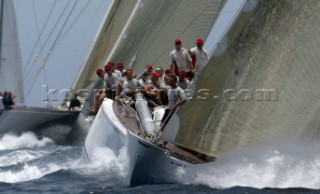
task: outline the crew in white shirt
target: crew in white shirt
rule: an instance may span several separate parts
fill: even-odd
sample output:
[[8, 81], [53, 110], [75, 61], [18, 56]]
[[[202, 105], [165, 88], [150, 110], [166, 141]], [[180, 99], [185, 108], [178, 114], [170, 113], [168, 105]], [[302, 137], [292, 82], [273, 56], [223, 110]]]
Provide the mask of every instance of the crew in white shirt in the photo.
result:
[[107, 98], [112, 99], [114, 99], [116, 95], [116, 92], [117, 86], [120, 80], [116, 74], [112, 72], [112, 66], [109, 62], [105, 67], [105, 71], [106, 73], [104, 79], [106, 84]]
[[177, 84], [177, 77], [173, 75], [171, 75], [169, 79], [170, 86], [166, 87], [165, 88], [167, 92], [168, 100], [168, 105], [164, 115], [161, 121], [160, 130], [162, 132], [169, 121], [174, 112], [178, 106], [180, 106], [186, 102], [187, 100], [186, 95], [183, 89], [180, 88]]
[[117, 64], [117, 70], [115, 70], [115, 72], [121, 80], [122, 78], [123, 80], [123, 76], [122, 76], [124, 72], [123, 69], [124, 71], [124, 65], [122, 61], [119, 61]]
[[175, 48], [170, 54], [171, 63], [170, 68], [171, 68], [171, 72], [173, 72], [178, 76], [180, 70], [182, 70], [186, 71], [186, 76], [191, 80], [194, 74], [193, 68], [191, 62], [191, 58], [188, 52], [185, 48], [182, 47], [182, 43], [180, 39], [176, 39], [175, 42]]
[[190, 85], [190, 81], [187, 79], [186, 78], [186, 72], [184, 70], [180, 70], [179, 72], [179, 76], [177, 84], [180, 88], [184, 90]]
[[126, 72], [126, 76], [127, 78], [123, 85], [123, 94], [126, 94], [124, 95], [132, 97], [134, 98], [134, 94], [136, 93], [139, 86], [141, 86], [138, 80], [133, 78], [133, 73], [132, 69], [128, 69]]
[[203, 39], [199, 38], [196, 41], [196, 47], [191, 48], [189, 51], [189, 53], [192, 59], [192, 63], [195, 70], [196, 73], [203, 65], [204, 65], [208, 58], [207, 50], [203, 49], [203, 43], [204, 45]]

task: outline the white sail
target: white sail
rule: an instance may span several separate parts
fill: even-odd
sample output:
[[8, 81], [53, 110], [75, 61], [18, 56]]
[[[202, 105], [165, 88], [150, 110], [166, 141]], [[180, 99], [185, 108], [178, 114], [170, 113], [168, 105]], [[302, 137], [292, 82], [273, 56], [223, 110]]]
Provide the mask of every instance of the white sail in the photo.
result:
[[182, 0], [172, 1], [160, 0], [153, 1], [143, 0], [138, 3], [138, 8], [135, 12], [134, 17], [121, 35], [121, 39], [120, 40], [108, 58], [108, 60], [117, 61], [122, 61], [127, 65], [134, 59], [136, 60], [134, 68], [136, 72], [140, 72], [145, 68], [146, 64], [151, 64], [165, 68], [169, 67], [169, 55], [174, 46], [173, 43], [176, 38], [182, 39], [184, 48], [192, 48], [195, 44], [195, 40], [200, 37], [204, 39], [206, 38], [224, 3], [224, 0], [202, 0], [198, 1], [188, 0]]
[[22, 72], [20, 51], [15, 14], [14, 6], [13, 5], [13, 1], [9, 0], [1, 0], [0, 3], [0, 27], [0, 34], [1, 32], [0, 39], [0, 91], [5, 91], [12, 92], [13, 95], [17, 97], [16, 102], [19, 103], [24, 103], [24, 92], [23, 87]]
[[223, 6], [224, 0], [203, 0], [199, 1], [187, 0], [168, 1], [162, 0], [153, 0], [123, 1], [114, 1], [98, 33], [95, 43], [83, 65], [78, 77], [74, 84], [73, 89], [85, 88], [96, 79], [95, 71], [98, 67], [102, 67], [108, 59], [116, 62], [123, 61], [126, 66], [136, 57], [136, 62], [135, 71], [138, 72], [142, 70], [146, 64], [150, 63], [161, 66], [165, 68], [169, 66], [169, 55], [173, 47], [173, 41], [178, 37], [183, 39], [183, 47], [190, 48], [195, 45], [195, 40], [199, 37], [206, 38], [219, 12]]
[[228, 43], [225, 47], [225, 52], [211, 58], [201, 75], [196, 84], [196, 91], [207, 89], [207, 94], [201, 93], [195, 93], [196, 98], [189, 102], [178, 111], [181, 124], [175, 142], [184, 146], [190, 147], [195, 150], [200, 150], [210, 155], [218, 156], [223, 153], [236, 149], [264, 144], [274, 144], [298, 140], [306, 142], [318, 141], [320, 121], [319, 117], [320, 109], [319, 93], [320, 89], [319, 82], [320, 67], [319, 63], [320, 57], [318, 53], [320, 41], [318, 32], [320, 28], [318, 16], [320, 1], [311, 1], [306, 4], [301, 1], [262, 1], [253, 17], [249, 17], [250, 13], [243, 12], [230, 32], [227, 37]]
[[108, 55], [114, 46], [115, 43], [127, 21], [130, 15], [136, 4], [137, 0], [132, 0], [128, 1], [124, 0], [115, 0], [112, 4], [107, 12], [104, 20], [97, 34], [94, 42], [89, 53], [86, 58], [76, 79], [72, 88], [75, 90], [87, 88], [91, 84], [93, 83], [96, 78], [96, 69], [104, 66], [106, 60]]

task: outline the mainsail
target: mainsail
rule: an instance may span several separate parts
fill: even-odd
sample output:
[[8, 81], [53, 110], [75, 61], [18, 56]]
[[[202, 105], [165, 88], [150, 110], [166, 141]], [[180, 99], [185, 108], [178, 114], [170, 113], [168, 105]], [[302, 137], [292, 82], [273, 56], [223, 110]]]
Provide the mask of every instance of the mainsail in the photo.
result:
[[83, 66], [78, 78], [75, 82], [73, 89], [86, 88], [96, 79], [95, 71], [98, 67], [102, 67], [107, 60], [118, 61], [123, 61], [127, 67], [132, 59], [136, 59], [135, 72], [139, 73], [144, 69], [145, 65], [150, 63], [160, 66], [164, 68], [169, 67], [169, 55], [173, 47], [173, 41], [178, 37], [183, 40], [183, 46], [187, 48], [191, 48], [198, 37], [201, 37], [205, 39], [223, 5], [224, 0], [202, 0], [198, 1], [188, 0], [152, 0], [124, 1], [114, 1], [104, 22], [103, 25], [98, 33], [96, 41]]
[[174, 47], [173, 43], [176, 38], [182, 39], [184, 48], [192, 48], [195, 44], [195, 40], [199, 37], [206, 38], [216, 19], [224, 3], [224, 0], [202, 0], [198, 1], [188, 0], [174, 0], [170, 1], [164, 0], [154, 0], [150, 1], [146, 0], [142, 0], [138, 2], [138, 8], [135, 13], [133, 18], [130, 23], [123, 32], [120, 40], [108, 58], [109, 60], [118, 61], [122, 61], [128, 65], [133, 60], [135, 60], [135, 72], [139, 73], [145, 68], [146, 64], [151, 64], [165, 68], [169, 67], [169, 55]]
[[76, 79], [72, 88], [75, 90], [87, 88], [96, 80], [96, 74], [95, 72], [97, 68], [102, 67], [107, 59], [108, 55], [111, 51], [115, 44], [119, 36], [121, 31], [126, 24], [132, 12], [135, 7], [137, 0], [132, 0], [128, 1], [124, 0], [115, 0], [110, 7], [110, 8], [106, 14], [106, 16], [96, 36], [95, 41], [91, 48], [90, 52], [82, 65], [81, 69]]
[[277, 1], [273, 0], [260, 2], [256, 12], [252, 14], [243, 12], [228, 34], [226, 50], [222, 55], [213, 56], [205, 67], [196, 83], [196, 97], [178, 110], [180, 121], [179, 130], [174, 140], [177, 144], [215, 156], [235, 149], [264, 144], [273, 144], [299, 140], [318, 141], [320, 122], [319, 78], [320, 68], [319, 64], [320, 58], [318, 51], [320, 46], [319, 29], [320, 31], [319, 1], [310, 1], [306, 4], [302, 1]]
[[17, 31], [17, 26], [16, 22], [14, 6], [13, 5], [13, 1], [9, 0], [1, 0], [0, 3], [0, 64], [0, 91], [6, 91], [10, 92], [17, 97], [16, 102], [19, 103], [24, 103], [24, 97], [22, 75], [21, 59], [19, 43]]

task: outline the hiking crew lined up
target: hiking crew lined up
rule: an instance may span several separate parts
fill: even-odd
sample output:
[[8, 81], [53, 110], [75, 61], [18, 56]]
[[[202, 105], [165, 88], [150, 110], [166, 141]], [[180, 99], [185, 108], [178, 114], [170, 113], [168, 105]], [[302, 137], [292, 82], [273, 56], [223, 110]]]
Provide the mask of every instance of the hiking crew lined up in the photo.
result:
[[134, 99], [137, 92], [142, 92], [150, 108], [161, 106], [168, 106], [161, 124], [161, 129], [162, 131], [176, 108], [186, 102], [186, 95], [184, 90], [188, 88], [192, 79], [197, 71], [204, 65], [208, 58], [207, 51], [203, 49], [203, 40], [199, 37], [196, 41], [196, 46], [188, 50], [182, 47], [182, 42], [179, 38], [174, 41], [175, 48], [170, 54], [170, 68], [166, 69], [164, 74], [162, 67], [157, 67], [155, 72], [151, 64], [147, 64], [144, 71], [139, 76], [135, 75], [132, 69], [123, 70], [124, 64], [120, 60], [117, 64], [117, 69], [114, 69], [114, 64], [111, 60], [105, 65], [104, 70], [100, 68], [96, 71], [98, 77], [103, 81], [104, 89], [97, 92], [92, 110], [95, 114], [102, 102], [101, 98], [118, 99], [128, 96]]

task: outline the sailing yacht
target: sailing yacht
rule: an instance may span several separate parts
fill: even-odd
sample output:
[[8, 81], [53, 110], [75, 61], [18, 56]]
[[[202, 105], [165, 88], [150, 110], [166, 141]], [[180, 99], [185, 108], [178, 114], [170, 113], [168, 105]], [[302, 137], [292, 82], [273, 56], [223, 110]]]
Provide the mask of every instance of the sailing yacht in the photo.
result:
[[[12, 133], [19, 134], [28, 131], [32, 131], [40, 136], [44, 136], [48, 135], [45, 129], [50, 126], [58, 125], [73, 126], [74, 123], [80, 111], [55, 110], [43, 108], [28, 107], [24, 105], [24, 96], [20, 50], [17, 31], [13, 1], [9, 0], [1, 0], [0, 3], [0, 49], [0, 91], [4, 92], [5, 91], [12, 92], [16, 97], [16, 102], [17, 106], [9, 110], [4, 110], [0, 116], [0, 136], [6, 133]], [[60, 132], [56, 131], [51, 133], [50, 138], [59, 142], [64, 142], [69, 131]]]
[[[102, 66], [108, 60], [122, 60], [136, 71], [142, 71], [145, 64], [152, 62], [156, 66], [166, 67], [173, 40], [178, 37], [182, 39], [185, 47], [190, 48], [198, 37], [207, 37], [210, 30], [215, 22], [225, 3], [224, 1], [211, 0], [193, 1], [140, 1], [130, 1], [131, 5], [125, 6], [123, 1], [114, 1], [98, 33], [96, 42], [88, 56], [76, 83], [75, 81], [74, 89], [86, 86], [89, 79], [94, 80], [92, 65]], [[138, 95], [136, 103], [136, 109], [131, 108], [129, 99], [115, 101], [108, 99], [104, 100], [91, 126], [85, 141], [83, 155], [88, 161], [93, 160], [96, 150], [102, 148], [110, 148], [117, 156], [125, 147], [129, 160], [129, 166], [127, 179], [129, 185], [138, 185], [155, 181], [157, 176], [174, 166], [186, 166], [209, 162], [214, 160], [216, 153], [206, 149], [198, 149], [195, 143], [187, 139], [191, 138], [187, 133], [182, 142], [180, 138], [186, 127], [198, 127], [193, 124], [199, 122], [194, 120], [192, 115], [197, 115], [199, 110], [192, 104], [199, 103], [194, 100], [188, 102], [176, 111], [165, 128], [162, 138], [169, 143], [163, 147], [157, 145], [154, 139], [146, 135], [151, 132], [156, 134], [164, 111], [163, 107], [157, 108], [150, 112], [146, 102], [142, 97]], [[203, 72], [211, 71], [210, 63], [218, 56], [222, 55], [229, 46], [227, 39], [231, 42], [240, 34], [254, 9], [248, 9], [250, 2], [244, 1], [234, 18], [221, 37], [210, 58], [207, 62], [197, 73], [191, 84], [190, 90], [194, 93], [198, 82], [203, 80], [210, 81], [207, 76], [203, 77]], [[119, 10], [128, 15], [117, 15]], [[116, 20], [122, 28], [114, 26]], [[115, 35], [114, 39], [105, 38]], [[241, 19], [241, 23], [237, 21]]]

